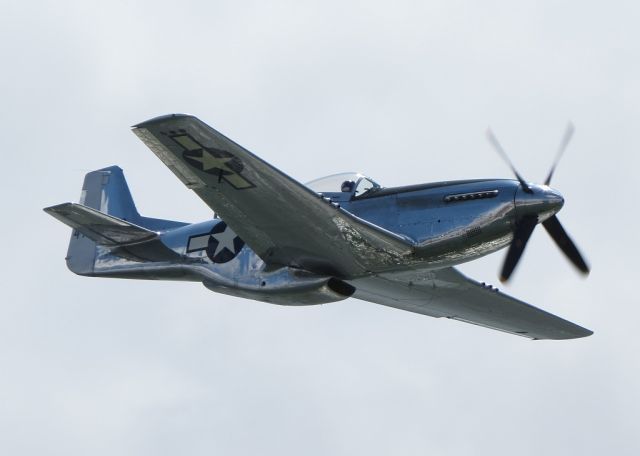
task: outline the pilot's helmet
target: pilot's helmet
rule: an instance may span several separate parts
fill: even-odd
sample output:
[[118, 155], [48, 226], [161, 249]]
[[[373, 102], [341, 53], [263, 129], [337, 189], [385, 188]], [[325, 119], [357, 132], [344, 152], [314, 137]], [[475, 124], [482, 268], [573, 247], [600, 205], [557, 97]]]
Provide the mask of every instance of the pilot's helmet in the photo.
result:
[[341, 191], [344, 192], [350, 192], [353, 190], [355, 183], [356, 182], [349, 180], [347, 180], [343, 182], [341, 186]]

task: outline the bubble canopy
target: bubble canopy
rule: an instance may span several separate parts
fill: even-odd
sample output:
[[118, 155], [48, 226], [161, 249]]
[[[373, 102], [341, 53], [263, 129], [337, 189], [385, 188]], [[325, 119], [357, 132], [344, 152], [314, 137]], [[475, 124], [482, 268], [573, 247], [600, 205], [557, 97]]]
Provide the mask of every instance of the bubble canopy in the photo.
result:
[[353, 191], [354, 195], [361, 195], [373, 189], [381, 188], [379, 184], [374, 181], [370, 178], [360, 173], [354, 172], [346, 172], [344, 173], [334, 174], [316, 179], [306, 183], [305, 185], [314, 191], [318, 193], [341, 192], [343, 182], [350, 181], [354, 183]]

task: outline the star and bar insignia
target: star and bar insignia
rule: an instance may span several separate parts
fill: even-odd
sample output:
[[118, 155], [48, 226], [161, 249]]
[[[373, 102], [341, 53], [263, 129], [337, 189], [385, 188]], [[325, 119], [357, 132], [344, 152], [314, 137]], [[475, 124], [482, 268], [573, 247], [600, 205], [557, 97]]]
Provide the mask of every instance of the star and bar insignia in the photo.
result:
[[210, 232], [189, 237], [187, 248], [187, 253], [195, 252], [205, 250], [208, 258], [215, 263], [225, 263], [234, 259], [244, 246], [244, 241], [231, 230], [224, 221], [221, 221], [214, 226]]
[[168, 135], [170, 138], [183, 148], [183, 157], [187, 163], [199, 170], [218, 177], [218, 182], [225, 181], [237, 190], [241, 190], [256, 187], [241, 174], [244, 168], [242, 162], [236, 157], [227, 151], [220, 149], [204, 147], [190, 135], [186, 133]]

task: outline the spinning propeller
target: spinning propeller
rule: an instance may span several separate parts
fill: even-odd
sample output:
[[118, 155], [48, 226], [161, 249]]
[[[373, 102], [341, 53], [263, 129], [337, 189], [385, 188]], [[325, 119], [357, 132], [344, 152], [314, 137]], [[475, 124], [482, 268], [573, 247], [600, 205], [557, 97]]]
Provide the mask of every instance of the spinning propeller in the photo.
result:
[[[506, 153], [491, 130], [487, 129], [487, 138], [498, 153], [510, 167], [519, 182], [524, 193], [519, 199], [516, 195], [516, 219], [514, 235], [501, 271], [500, 279], [503, 283], [508, 280], [517, 265], [529, 239], [535, 227], [542, 217], [542, 224], [557, 245], [578, 270], [585, 274], [589, 274], [589, 267], [573, 242], [566, 232], [555, 214], [562, 206], [564, 201], [561, 195], [548, 187], [558, 163], [570, 141], [574, 131], [573, 125], [569, 123], [563, 137], [551, 168], [543, 186], [527, 183], [518, 172]], [[523, 214], [518, 214], [518, 202], [526, 209]], [[552, 213], [547, 218], [543, 218], [547, 213]]]

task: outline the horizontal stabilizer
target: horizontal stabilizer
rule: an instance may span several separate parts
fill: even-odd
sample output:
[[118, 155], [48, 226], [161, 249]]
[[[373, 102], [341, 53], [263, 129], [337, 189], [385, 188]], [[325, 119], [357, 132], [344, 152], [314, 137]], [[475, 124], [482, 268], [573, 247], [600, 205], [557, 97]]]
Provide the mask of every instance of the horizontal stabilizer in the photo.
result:
[[45, 208], [44, 211], [71, 227], [97, 244], [109, 248], [112, 254], [135, 261], [150, 261], [154, 262], [175, 261], [182, 259], [180, 255], [163, 244], [158, 233], [104, 213], [92, 208], [76, 203], [64, 203], [59, 205]]
[[158, 237], [157, 233], [118, 218], [103, 213], [95, 209], [76, 203], [65, 203], [51, 207], [45, 208], [44, 211], [81, 233], [98, 244], [106, 246], [122, 246], [149, 241]]

